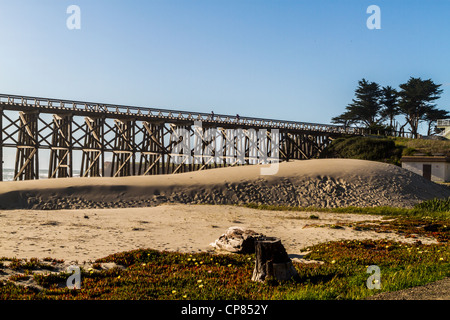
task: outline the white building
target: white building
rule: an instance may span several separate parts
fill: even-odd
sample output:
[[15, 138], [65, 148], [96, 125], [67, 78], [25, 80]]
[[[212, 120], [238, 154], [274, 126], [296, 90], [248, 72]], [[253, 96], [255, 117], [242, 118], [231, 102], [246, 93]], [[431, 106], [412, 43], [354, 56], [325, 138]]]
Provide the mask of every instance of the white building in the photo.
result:
[[402, 164], [402, 168], [404, 168], [422, 176], [427, 179], [432, 181], [439, 182], [450, 182], [450, 156], [404, 156], [401, 160]]

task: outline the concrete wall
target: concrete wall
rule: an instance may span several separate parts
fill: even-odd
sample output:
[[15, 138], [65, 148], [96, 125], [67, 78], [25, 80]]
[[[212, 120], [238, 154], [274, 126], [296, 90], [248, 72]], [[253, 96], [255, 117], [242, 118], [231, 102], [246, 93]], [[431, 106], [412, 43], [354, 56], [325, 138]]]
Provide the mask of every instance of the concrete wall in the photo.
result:
[[431, 165], [431, 177], [432, 181], [441, 182], [450, 182], [450, 163], [442, 162], [403, 162], [402, 167], [415, 173], [419, 175], [423, 176], [423, 164], [427, 164]]

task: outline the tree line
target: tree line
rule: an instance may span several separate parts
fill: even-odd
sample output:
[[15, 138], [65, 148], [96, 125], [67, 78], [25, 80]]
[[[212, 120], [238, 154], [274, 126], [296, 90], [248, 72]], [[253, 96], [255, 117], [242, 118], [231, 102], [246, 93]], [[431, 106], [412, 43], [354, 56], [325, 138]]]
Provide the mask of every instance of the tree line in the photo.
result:
[[[417, 138], [420, 123], [426, 122], [428, 126], [427, 136], [438, 132], [434, 126], [435, 122], [439, 119], [450, 117], [450, 113], [446, 110], [437, 108], [436, 102], [440, 97], [443, 91], [440, 84], [435, 84], [431, 79], [423, 80], [420, 78], [411, 77], [407, 82], [399, 85], [399, 90], [389, 86], [381, 87], [378, 83], [368, 81], [364, 78], [358, 82], [358, 86], [355, 92], [355, 97], [342, 114], [332, 118], [331, 122], [337, 124], [348, 126], [355, 125], [365, 127], [369, 129], [376, 130], [394, 131], [405, 132], [405, 127], [409, 127], [412, 137]], [[398, 116], [404, 116], [404, 123], [398, 122]]]

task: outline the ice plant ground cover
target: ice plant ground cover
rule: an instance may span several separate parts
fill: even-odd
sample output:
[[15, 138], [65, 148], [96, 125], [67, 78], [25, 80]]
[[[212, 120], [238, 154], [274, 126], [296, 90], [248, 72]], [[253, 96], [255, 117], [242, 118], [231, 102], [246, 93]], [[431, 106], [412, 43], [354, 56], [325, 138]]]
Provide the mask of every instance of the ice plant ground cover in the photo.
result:
[[[307, 248], [309, 252], [304, 258], [323, 261], [323, 264], [294, 264], [300, 276], [299, 281], [257, 283], [250, 280], [254, 266], [254, 255], [216, 255], [207, 253], [185, 254], [142, 249], [119, 253], [97, 260], [92, 269], [81, 269], [81, 290], [68, 289], [65, 285], [70, 273], [33, 273], [42, 263], [37, 260], [14, 260], [13, 267], [22, 273], [0, 283], [0, 299], [143, 299], [208, 300], [212, 299], [231, 300], [289, 299], [361, 299], [380, 292], [399, 290], [435, 281], [450, 276], [450, 249], [447, 242], [429, 245], [418, 243], [410, 244], [381, 240], [377, 241], [369, 240], [361, 241], [349, 240], [324, 243]], [[369, 265], [378, 265], [381, 271], [381, 290], [368, 289], [366, 283], [369, 276], [366, 272]], [[41, 289], [21, 286], [14, 282], [31, 276]], [[123, 268], [116, 267], [108, 270], [101, 270], [98, 265], [112, 261]], [[1, 263], [0, 270], [6, 266]]]
[[[69, 273], [50, 274], [33, 274], [34, 279], [44, 289], [38, 290], [16, 285], [13, 281], [21, 278], [11, 279], [0, 284], [0, 299], [191, 299], [253, 300], [266, 299], [360, 299], [384, 291], [393, 291], [424, 284], [450, 276], [450, 250], [447, 244], [428, 245], [399, 243], [388, 241], [339, 241], [317, 245], [309, 248], [310, 252], [305, 258], [323, 261], [323, 264], [295, 264], [300, 276], [300, 282], [289, 281], [282, 283], [258, 283], [250, 281], [254, 265], [254, 255], [213, 255], [205, 253], [193, 254], [182, 254], [144, 249], [114, 254], [96, 262], [113, 262], [127, 267], [107, 270], [82, 270], [81, 278], [82, 282], [80, 290], [70, 290], [64, 286]], [[381, 290], [371, 290], [367, 288], [366, 281], [369, 276], [366, 272], [369, 265], [378, 265], [381, 270]]]

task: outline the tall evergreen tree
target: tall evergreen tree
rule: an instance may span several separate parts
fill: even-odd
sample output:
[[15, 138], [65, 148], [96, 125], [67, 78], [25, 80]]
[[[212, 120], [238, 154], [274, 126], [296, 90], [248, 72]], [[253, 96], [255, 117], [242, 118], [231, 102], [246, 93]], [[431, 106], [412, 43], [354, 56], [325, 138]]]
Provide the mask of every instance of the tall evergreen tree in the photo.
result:
[[332, 119], [332, 123], [341, 123], [344, 121], [361, 124], [367, 127], [369, 127], [379, 124], [380, 106], [379, 100], [381, 96], [381, 91], [379, 85], [374, 82], [370, 82], [365, 79], [363, 79], [358, 82], [358, 86], [355, 92], [355, 98], [351, 100], [353, 102], [346, 107], [346, 112]]
[[426, 120], [425, 119], [426, 114], [431, 112], [435, 107], [434, 101], [440, 98], [440, 94], [442, 93], [441, 85], [435, 84], [431, 79], [423, 80], [420, 77], [416, 78], [410, 77], [408, 82], [400, 85], [399, 98], [398, 106], [399, 106], [400, 113], [404, 115], [406, 119], [406, 123], [410, 126], [412, 135], [415, 139], [418, 135], [418, 129], [420, 121]]
[[381, 89], [381, 97], [380, 102], [382, 109], [380, 115], [385, 119], [389, 119], [389, 128], [395, 128], [395, 116], [399, 115], [400, 113], [398, 105], [398, 93], [395, 89], [390, 86], [386, 86]]
[[331, 121], [332, 123], [337, 124], [344, 125], [342, 126], [346, 127], [350, 126], [355, 123], [355, 117], [351, 112], [347, 111], [340, 115], [332, 118]]

